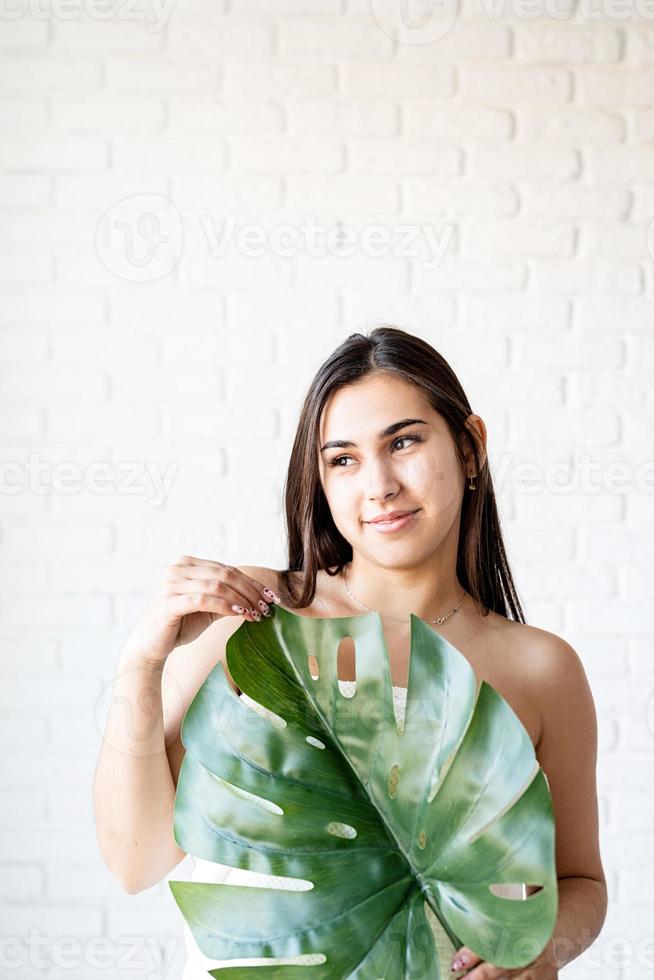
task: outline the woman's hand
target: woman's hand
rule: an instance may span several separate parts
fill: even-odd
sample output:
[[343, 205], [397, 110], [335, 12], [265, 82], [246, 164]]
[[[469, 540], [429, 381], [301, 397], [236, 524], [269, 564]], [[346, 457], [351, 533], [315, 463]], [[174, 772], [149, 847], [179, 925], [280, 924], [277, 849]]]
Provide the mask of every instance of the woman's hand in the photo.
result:
[[452, 963], [453, 968], [452, 977], [457, 976], [467, 970], [464, 980], [512, 980], [558, 980], [558, 971], [547, 955], [548, 946], [532, 963], [517, 969], [510, 969], [494, 966], [473, 953], [470, 948], [463, 946], [456, 953]]
[[260, 621], [262, 615], [270, 615], [269, 602], [282, 602], [273, 591], [236, 568], [214, 561], [182, 556], [167, 568], [159, 585], [125, 644], [124, 651], [125, 656], [158, 665], [163, 663], [175, 647], [191, 642], [216, 620], [225, 616], [242, 615], [249, 621]]

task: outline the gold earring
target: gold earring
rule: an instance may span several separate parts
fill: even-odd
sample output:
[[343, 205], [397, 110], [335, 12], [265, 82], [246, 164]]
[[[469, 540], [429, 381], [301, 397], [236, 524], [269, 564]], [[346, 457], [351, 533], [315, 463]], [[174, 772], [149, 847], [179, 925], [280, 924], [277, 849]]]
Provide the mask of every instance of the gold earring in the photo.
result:
[[476, 488], [476, 484], [472, 481], [475, 479], [475, 475], [473, 474], [469, 476], [469, 480], [468, 489], [473, 490], [477, 489]]

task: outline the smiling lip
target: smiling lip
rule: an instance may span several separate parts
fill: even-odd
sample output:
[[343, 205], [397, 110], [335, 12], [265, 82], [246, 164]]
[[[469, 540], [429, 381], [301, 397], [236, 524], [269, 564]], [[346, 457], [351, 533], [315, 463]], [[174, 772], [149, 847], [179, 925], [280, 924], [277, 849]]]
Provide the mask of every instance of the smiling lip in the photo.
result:
[[396, 518], [391, 520], [387, 519], [368, 522], [375, 529], [381, 533], [392, 533], [403, 528], [410, 523], [415, 515], [416, 511], [409, 511], [398, 515]]
[[365, 523], [376, 523], [374, 524], [394, 522], [397, 519], [415, 513], [415, 511], [402, 510], [404, 511], [394, 511], [379, 515]]

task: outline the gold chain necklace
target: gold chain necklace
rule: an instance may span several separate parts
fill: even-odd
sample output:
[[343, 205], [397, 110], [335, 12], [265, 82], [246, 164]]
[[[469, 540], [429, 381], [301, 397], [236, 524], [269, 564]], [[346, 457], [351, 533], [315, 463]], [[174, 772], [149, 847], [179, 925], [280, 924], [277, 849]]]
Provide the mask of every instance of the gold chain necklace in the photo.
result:
[[[446, 615], [430, 621], [426, 620], [425, 622], [438, 624], [441, 625], [462, 606], [466, 594], [464, 590], [463, 596], [459, 605], [455, 607]], [[343, 573], [343, 583], [348, 594], [353, 601], [363, 608], [373, 612], [378, 612], [360, 601], [352, 594], [347, 584], [346, 578], [345, 567]], [[407, 623], [404, 619], [400, 620], [395, 617], [387, 616], [387, 618], [399, 623]]]

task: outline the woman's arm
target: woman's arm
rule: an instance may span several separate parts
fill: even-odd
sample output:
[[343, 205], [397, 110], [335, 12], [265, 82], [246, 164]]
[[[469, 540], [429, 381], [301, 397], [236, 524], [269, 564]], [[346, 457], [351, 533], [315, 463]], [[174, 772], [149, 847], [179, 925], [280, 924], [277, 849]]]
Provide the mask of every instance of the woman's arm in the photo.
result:
[[178, 847], [172, 835], [175, 788], [166, 750], [163, 719], [162, 686], [163, 663], [153, 664], [124, 650], [119, 659], [113, 684], [111, 704], [94, 780], [93, 793], [97, 839], [104, 861], [123, 890], [130, 895], [155, 884], [184, 858], [185, 852]]
[[466, 980], [494, 980], [504, 976], [519, 980], [528, 976], [538, 980], [551, 980], [557, 976], [557, 970], [580, 955], [599, 935], [606, 916], [607, 906], [607, 887], [599, 847], [599, 823], [596, 781], [597, 747], [597, 719], [592, 695], [582, 662], [576, 652], [564, 639], [542, 630], [543, 638], [532, 654], [527, 680], [534, 702], [539, 705], [542, 725], [536, 755], [547, 780], [552, 798], [555, 820], [555, 848], [559, 895], [559, 909], [552, 937], [537, 960], [521, 970], [506, 970], [482, 961], [467, 946], [458, 950], [456, 956], [467, 955], [469, 961], [460, 968], [476, 967], [466, 974]]

